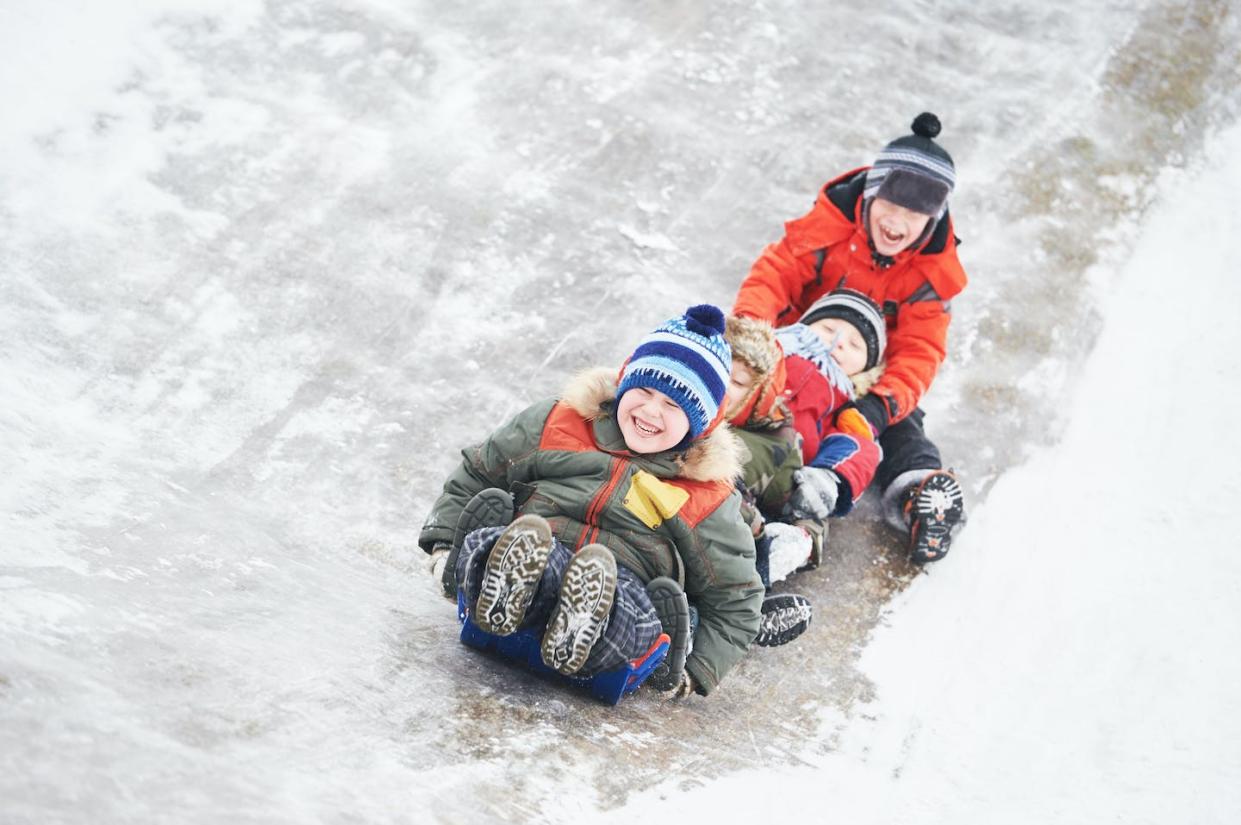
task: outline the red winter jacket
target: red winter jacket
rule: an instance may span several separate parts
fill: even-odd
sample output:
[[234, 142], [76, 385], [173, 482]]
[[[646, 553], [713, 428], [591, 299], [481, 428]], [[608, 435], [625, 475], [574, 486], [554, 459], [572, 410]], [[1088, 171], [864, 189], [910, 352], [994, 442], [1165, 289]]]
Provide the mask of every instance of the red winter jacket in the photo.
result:
[[889, 424], [900, 420], [913, 411], [930, 385], [946, 354], [946, 336], [950, 320], [949, 301], [964, 289], [968, 281], [956, 254], [957, 240], [947, 213], [924, 245], [899, 252], [890, 268], [880, 268], [872, 258], [867, 231], [861, 221], [865, 167], [846, 174], [826, 184], [809, 214], [785, 224], [784, 239], [765, 248], [740, 287], [732, 313], [762, 319], [781, 327], [795, 322], [814, 301], [832, 289], [845, 286], [865, 293], [883, 308], [887, 329], [886, 369], [870, 393], [881, 401]]
[[835, 413], [850, 399], [846, 392], [834, 386], [811, 361], [799, 355], [788, 355], [784, 362], [787, 375], [784, 394], [793, 425], [801, 437], [803, 464], [833, 470], [844, 484], [836, 509], [830, 515], [840, 516], [847, 514], [871, 482], [882, 456], [880, 447], [867, 430], [848, 431], [835, 424]]

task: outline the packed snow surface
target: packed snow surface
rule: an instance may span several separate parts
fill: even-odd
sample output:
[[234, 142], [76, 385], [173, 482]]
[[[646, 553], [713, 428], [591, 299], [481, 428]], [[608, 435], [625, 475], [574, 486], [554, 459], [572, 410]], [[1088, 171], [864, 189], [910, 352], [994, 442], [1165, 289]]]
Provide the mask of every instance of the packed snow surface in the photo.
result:
[[[0, 6], [0, 749], [0, 823], [571, 821], [684, 810], [740, 821], [808, 809], [852, 821], [1229, 822], [1238, 820], [1238, 564], [1225, 531], [1238, 494], [1236, 284], [1241, 22], [1224, 0], [847, 2], [394, 2], [390, 0], [122, 0], [106, 3], [10, 1]], [[924, 401], [929, 429], [964, 482], [972, 518], [950, 556], [921, 574], [867, 507], [833, 527], [827, 565], [788, 584], [815, 602], [815, 624], [794, 646], [753, 651], [712, 697], [671, 704], [645, 690], [613, 709], [464, 648], [416, 542], [417, 528], [462, 448], [587, 365], [618, 365], [638, 337], [694, 302], [728, 305], [749, 264], [832, 176], [866, 164], [922, 110], [938, 112], [960, 175], [951, 208], [971, 286], [955, 302], [949, 357]]]

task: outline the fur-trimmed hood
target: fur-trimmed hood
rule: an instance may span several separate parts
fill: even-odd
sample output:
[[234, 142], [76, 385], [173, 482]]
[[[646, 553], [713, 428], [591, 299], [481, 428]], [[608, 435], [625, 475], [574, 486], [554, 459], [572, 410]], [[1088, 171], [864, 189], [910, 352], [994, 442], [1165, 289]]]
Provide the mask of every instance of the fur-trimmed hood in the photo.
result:
[[777, 340], [772, 325], [762, 320], [740, 316], [729, 316], [726, 321], [726, 337], [731, 347], [734, 358], [739, 360], [751, 370], [757, 383], [766, 379], [776, 368], [783, 357], [783, 353]]
[[745, 395], [726, 407], [726, 415], [728, 423], [741, 428], [773, 428], [788, 416], [781, 399], [786, 379], [784, 353], [776, 337], [774, 328], [766, 321], [735, 315], [727, 318], [725, 335], [732, 349], [735, 373], [737, 361], [750, 370], [752, 383]]
[[853, 375], [852, 380], [856, 398], [860, 399], [862, 397], [869, 394], [870, 390], [883, 374], [887, 363], [882, 360], [879, 364], [869, 370]]
[[[674, 459], [679, 469], [678, 475], [692, 481], [732, 481], [740, 475], [742, 468], [743, 445], [726, 424], [722, 423], [695, 441]], [[561, 394], [561, 400], [588, 421], [594, 422], [612, 416], [616, 395], [618, 372], [613, 369], [598, 367], [581, 372], [572, 378]]]

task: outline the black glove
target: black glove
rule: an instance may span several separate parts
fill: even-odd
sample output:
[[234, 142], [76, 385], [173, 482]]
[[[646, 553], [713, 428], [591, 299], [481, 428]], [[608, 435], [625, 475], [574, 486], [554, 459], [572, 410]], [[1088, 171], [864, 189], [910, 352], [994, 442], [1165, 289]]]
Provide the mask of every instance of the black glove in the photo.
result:
[[851, 406], [857, 409], [871, 425], [875, 433], [876, 438], [885, 431], [891, 420], [889, 413], [888, 405], [882, 396], [872, 392], [864, 396], [860, 399], [841, 408], [841, 412]]

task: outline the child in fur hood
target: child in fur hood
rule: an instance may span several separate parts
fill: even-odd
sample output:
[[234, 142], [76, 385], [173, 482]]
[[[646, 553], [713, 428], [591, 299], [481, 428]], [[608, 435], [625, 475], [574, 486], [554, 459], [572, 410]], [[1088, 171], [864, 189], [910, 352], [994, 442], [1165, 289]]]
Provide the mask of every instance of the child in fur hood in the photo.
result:
[[669, 321], [642, 340], [621, 371], [595, 370], [576, 377], [560, 398], [534, 404], [491, 433], [481, 444], [464, 450], [462, 464], [451, 474], [421, 531], [419, 543], [430, 554], [445, 554], [462, 509], [486, 487], [512, 492], [517, 517], [509, 524], [479, 529], [468, 535], [452, 569], [474, 620], [484, 631], [504, 636], [526, 627], [542, 634], [542, 659], [563, 674], [586, 676], [614, 668], [647, 652], [663, 629], [644, 584], [662, 576], [678, 582], [698, 609], [698, 627], [679, 683], [663, 686], [678, 695], [712, 692], [757, 635], [763, 587], [756, 570], [754, 540], [739, 514], [741, 498], [735, 487], [742, 449], [728, 427], [720, 427], [731, 356], [720, 309], [702, 304]]
[[[748, 505], [744, 512], [756, 536], [760, 574], [766, 586], [821, 558], [827, 517], [847, 514], [873, 477], [882, 454], [869, 426], [853, 405], [879, 376], [885, 339], [882, 315], [878, 307], [864, 295], [842, 288], [822, 297], [793, 325], [774, 331], [766, 322], [735, 316], [727, 320], [727, 336], [734, 352], [726, 415], [748, 448], [741, 485]], [[775, 632], [772, 625], [788, 624], [779, 617], [785, 609], [805, 614], [806, 622], [792, 624], [804, 631], [810, 608], [803, 596], [770, 596], [764, 603], [764, 620], [757, 640], [759, 644], [778, 644], [792, 639], [787, 632]]]
[[733, 349], [733, 367], [726, 404], [728, 422], [740, 431], [750, 451], [744, 478], [747, 488], [759, 495], [760, 509], [768, 516], [820, 519], [847, 514], [870, 482], [881, 455], [872, 429], [854, 405], [882, 372], [881, 358], [886, 343], [880, 309], [864, 295], [848, 289], [838, 289], [819, 299], [793, 325], [774, 330], [765, 322], [743, 317], [729, 317], [727, 337]]

